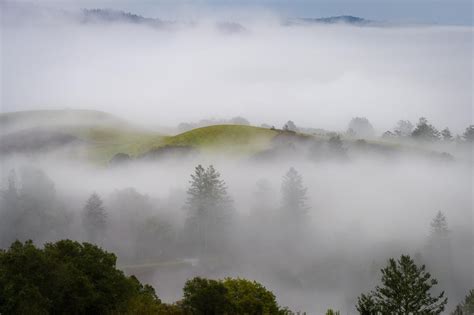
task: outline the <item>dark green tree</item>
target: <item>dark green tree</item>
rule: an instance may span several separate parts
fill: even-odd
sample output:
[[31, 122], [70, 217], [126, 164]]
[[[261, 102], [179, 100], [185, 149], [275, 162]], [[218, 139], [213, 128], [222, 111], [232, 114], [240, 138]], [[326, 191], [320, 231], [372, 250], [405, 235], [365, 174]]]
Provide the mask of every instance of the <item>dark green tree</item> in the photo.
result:
[[84, 228], [87, 234], [88, 239], [92, 242], [101, 242], [103, 239], [105, 234], [107, 215], [103, 202], [99, 195], [94, 192], [88, 199], [84, 208], [83, 222]]
[[470, 126], [466, 128], [465, 133], [464, 131], [463, 136], [464, 140], [470, 143], [474, 143], [474, 125], [470, 125]]
[[197, 277], [193, 278], [193, 279], [186, 281], [183, 291], [184, 294], [182, 302], [183, 309], [193, 315], [216, 315], [225, 314], [230, 311], [230, 302], [227, 295], [227, 289], [221, 281], [213, 280]]
[[358, 312], [362, 315], [378, 315], [379, 313], [379, 307], [375, 300], [373, 292], [368, 294], [361, 294], [361, 295], [358, 299], [356, 308]]
[[191, 314], [202, 315], [232, 314], [239, 315], [264, 315], [294, 314], [285, 308], [281, 309], [277, 303], [274, 294], [258, 282], [237, 278], [227, 278], [223, 280], [213, 280], [198, 277], [187, 281], [183, 290], [184, 296], [181, 302], [184, 311]]
[[464, 301], [457, 305], [455, 309], [451, 314], [452, 315], [470, 315], [474, 314], [474, 289], [470, 290], [469, 294], [466, 296]]
[[282, 186], [281, 190], [282, 192], [282, 209], [285, 217], [289, 218], [293, 220], [301, 220], [305, 218], [307, 214], [307, 212], [310, 208], [307, 204], [307, 188], [303, 184], [303, 180], [301, 175], [292, 167], [291, 167], [283, 178]]
[[30, 241], [23, 243], [17, 241], [11, 245], [9, 249], [0, 251], [0, 313], [5, 314], [85, 314], [136, 313], [128, 310], [155, 310], [161, 303], [151, 286], [141, 284], [135, 277], [126, 277], [121, 271], [116, 269], [116, 258], [114, 254], [106, 252], [94, 245], [87, 243], [80, 243], [68, 240], [63, 240], [55, 243], [46, 243], [43, 249], [38, 248]]
[[418, 267], [408, 255], [402, 255], [398, 261], [392, 258], [389, 261], [387, 266], [381, 270], [382, 274], [382, 285], [376, 287], [376, 290], [366, 295], [362, 294], [358, 300], [357, 308], [361, 314], [377, 314], [377, 312], [384, 314], [440, 314], [444, 309], [448, 299], [444, 295], [444, 291], [438, 295], [432, 296], [430, 291], [437, 284], [437, 280], [432, 278], [430, 274], [425, 271], [425, 266]]
[[267, 290], [264, 286], [257, 282], [239, 278], [235, 279], [230, 278], [226, 278], [223, 283], [227, 290], [227, 296], [230, 303], [230, 314], [246, 314], [250, 315], [271, 314], [279, 314], [279, 308], [274, 295], [271, 291]]
[[412, 136], [414, 139], [426, 141], [434, 141], [439, 140], [440, 136], [440, 134], [438, 130], [432, 125], [428, 123], [428, 121], [425, 117], [421, 117], [416, 127], [412, 133]]

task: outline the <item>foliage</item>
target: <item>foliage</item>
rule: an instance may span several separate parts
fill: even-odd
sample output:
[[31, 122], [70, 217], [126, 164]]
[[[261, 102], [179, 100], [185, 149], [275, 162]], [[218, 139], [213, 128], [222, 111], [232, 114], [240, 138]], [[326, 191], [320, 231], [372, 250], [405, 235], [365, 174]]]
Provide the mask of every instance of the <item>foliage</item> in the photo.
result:
[[223, 283], [227, 290], [227, 296], [231, 305], [231, 314], [246, 314], [250, 315], [269, 314], [278, 314], [279, 308], [273, 293], [269, 291], [259, 283], [240, 278], [234, 279], [230, 278], [226, 278]]
[[232, 214], [232, 201], [227, 192], [227, 188], [225, 183], [220, 177], [220, 173], [211, 165], [206, 169], [199, 164], [195, 169], [195, 172], [191, 176], [190, 186], [187, 191], [188, 196], [186, 206], [188, 210], [188, 217], [187, 224], [190, 232], [194, 233], [193, 238], [199, 242], [198, 246], [205, 251], [220, 239], [215, 233], [219, 233], [222, 228], [230, 221]]
[[394, 130], [396, 135], [402, 137], [406, 137], [411, 135], [414, 127], [412, 123], [408, 120], [401, 120], [399, 121], [398, 121], [397, 125]]
[[89, 198], [86, 203], [84, 210], [83, 224], [85, 229], [87, 233], [88, 238], [93, 242], [97, 242], [101, 241], [105, 233], [107, 214], [103, 205], [103, 202], [99, 195], [94, 192]]
[[6, 189], [0, 191], [0, 247], [8, 247], [15, 239], [25, 240], [29, 239], [44, 240], [51, 238], [56, 238], [67, 230], [69, 222], [68, 214], [64, 209], [62, 204], [58, 201], [54, 183], [43, 171], [32, 167], [20, 168], [20, 180], [18, 180], [15, 171], [11, 171], [8, 177], [8, 182]]
[[439, 210], [435, 217], [432, 221], [430, 225], [431, 225], [431, 230], [432, 234], [437, 235], [444, 235], [448, 233], [449, 232], [448, 227], [446, 216], [440, 211]]
[[466, 296], [464, 301], [457, 305], [455, 309], [451, 314], [452, 315], [469, 315], [474, 314], [474, 289], [472, 289], [467, 296]]
[[331, 309], [328, 309], [326, 313], [326, 315], [340, 315], [340, 312], [339, 311], [335, 311]]
[[293, 121], [289, 120], [283, 127], [282, 129], [286, 131], [291, 131], [296, 132], [298, 129]]
[[437, 283], [437, 279], [432, 279], [430, 274], [425, 271], [425, 266], [418, 267], [408, 255], [403, 255], [397, 262], [394, 258], [390, 259], [387, 266], [381, 270], [382, 274], [382, 286], [377, 286], [375, 290], [367, 295], [363, 294], [358, 298], [357, 310], [362, 314], [374, 314], [378, 312], [385, 314], [440, 314], [444, 309], [448, 299], [444, 297], [444, 291], [436, 296], [432, 296], [430, 291]]
[[307, 204], [307, 188], [303, 186], [303, 180], [301, 175], [292, 167], [291, 167], [283, 178], [282, 189], [282, 207], [283, 211], [291, 217], [296, 219], [300, 219], [304, 218], [307, 213], [308, 209], [310, 208]]
[[341, 139], [340, 135], [336, 134], [338, 135], [332, 135], [329, 139], [327, 143], [328, 145], [328, 150], [331, 157], [338, 158], [343, 158], [343, 159], [347, 157], [347, 153], [345, 148], [344, 148], [342, 139]]
[[450, 130], [447, 127], [441, 131], [441, 135], [444, 141], [450, 141], [454, 138], [453, 137]]
[[114, 254], [106, 252], [94, 245], [87, 243], [80, 243], [68, 240], [64, 240], [54, 243], [47, 243], [43, 249], [38, 248], [30, 241], [23, 243], [17, 241], [12, 244], [8, 250], [0, 251], [0, 314], [103, 314], [112, 312], [140, 314], [150, 314], [150, 311], [157, 310], [161, 302], [157, 297], [152, 287], [147, 285], [143, 286], [135, 277], [127, 277], [120, 271], [116, 269], [116, 258]]
[[474, 143], [474, 125], [470, 125], [470, 126], [466, 128], [465, 132], [463, 133], [463, 137], [467, 142]]
[[186, 281], [183, 291], [184, 294], [182, 304], [185, 311], [195, 315], [211, 315], [224, 314], [230, 311], [230, 302], [227, 295], [228, 290], [221, 281], [213, 280], [197, 277], [193, 278], [193, 279]]
[[430, 141], [434, 141], [439, 140], [440, 134], [438, 130], [433, 126], [429, 124], [427, 119], [423, 117], [421, 117], [416, 127], [412, 133], [412, 137], [419, 140]]
[[349, 123], [348, 129], [349, 133], [351, 133], [358, 137], [363, 138], [370, 138], [374, 136], [375, 134], [374, 128], [367, 118], [363, 117], [354, 117]]
[[183, 290], [184, 294], [182, 305], [184, 311], [189, 313], [198, 315], [203, 314], [235, 314], [258, 315], [285, 314], [291, 314], [291, 311], [284, 309], [280, 309], [276, 301], [274, 294], [259, 283], [239, 278], [227, 278], [223, 280], [213, 280], [198, 277], [187, 281]]

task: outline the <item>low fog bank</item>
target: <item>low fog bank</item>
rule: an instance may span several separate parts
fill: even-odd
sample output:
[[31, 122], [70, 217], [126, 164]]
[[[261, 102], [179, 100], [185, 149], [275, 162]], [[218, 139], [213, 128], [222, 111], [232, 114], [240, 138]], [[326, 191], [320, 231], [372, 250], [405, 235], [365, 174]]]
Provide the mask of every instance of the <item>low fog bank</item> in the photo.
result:
[[[446, 163], [410, 158], [399, 160], [362, 159], [346, 162], [310, 163], [304, 160], [275, 161], [266, 163], [201, 156], [190, 159], [141, 162], [106, 168], [50, 158], [28, 158], [3, 159], [2, 166], [1, 246], [5, 247], [16, 238], [23, 240], [31, 238], [38, 243], [66, 238], [95, 242], [118, 255], [120, 268], [155, 286], [158, 295], [165, 301], [175, 301], [181, 297], [181, 289], [185, 280], [197, 275], [209, 277], [239, 276], [259, 281], [275, 292], [280, 304], [311, 313], [321, 313], [329, 307], [339, 309], [344, 313], [354, 313], [355, 297], [374, 286], [387, 259], [407, 252], [419, 263], [425, 263], [447, 293], [451, 306], [459, 302], [473, 284], [472, 273], [473, 259], [472, 168], [464, 163]], [[209, 226], [209, 239], [201, 244], [192, 232], [191, 213], [188, 206], [191, 175], [198, 164], [214, 166], [226, 183], [229, 216]], [[283, 178], [292, 166], [302, 177], [301, 189], [307, 188], [303, 214], [296, 211], [288, 217], [282, 211], [285, 207], [285, 191], [282, 187]], [[106, 214], [104, 225], [92, 230], [85, 216], [86, 204], [92, 193], [96, 193]], [[447, 237], [439, 238], [430, 225], [439, 210], [446, 216], [449, 230]]]
[[[6, 9], [2, 25], [2, 111], [45, 108], [76, 108], [99, 109], [152, 125], [176, 125], [183, 121], [195, 121], [210, 113], [216, 117], [246, 116], [253, 124], [266, 123], [280, 126], [290, 118], [304, 125], [333, 130], [343, 129], [350, 118], [360, 115], [378, 123], [374, 126], [379, 133], [393, 126], [392, 117], [414, 121], [419, 117], [427, 116], [438, 126], [468, 126], [472, 118], [472, 62], [471, 27], [428, 26], [418, 27], [360, 27], [349, 25], [285, 25], [281, 20], [268, 14], [241, 21], [218, 17], [203, 18], [173, 29], [164, 29], [123, 21], [85, 23], [73, 16], [62, 13], [44, 13], [39, 21]], [[33, 10], [32, 15], [42, 15]]]

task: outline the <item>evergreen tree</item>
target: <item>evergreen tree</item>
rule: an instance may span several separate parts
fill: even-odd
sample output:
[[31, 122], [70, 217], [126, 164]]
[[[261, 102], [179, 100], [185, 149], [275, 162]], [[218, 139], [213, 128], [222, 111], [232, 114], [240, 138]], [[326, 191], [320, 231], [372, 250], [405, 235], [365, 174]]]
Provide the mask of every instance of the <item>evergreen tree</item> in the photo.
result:
[[351, 132], [355, 134], [355, 136], [359, 137], [360, 138], [370, 138], [374, 136], [375, 134], [374, 128], [367, 118], [363, 117], [354, 117], [350, 122], [348, 127], [348, 131], [351, 130]]
[[470, 315], [474, 314], [474, 289], [470, 290], [469, 294], [465, 297], [465, 299], [462, 303], [458, 304], [453, 312], [451, 312], [451, 315]]
[[107, 214], [103, 204], [103, 202], [99, 195], [94, 192], [88, 199], [84, 208], [84, 216], [83, 221], [84, 227], [87, 233], [89, 240], [93, 242], [98, 242], [102, 241], [105, 233], [106, 226]]
[[388, 261], [388, 266], [381, 270], [382, 274], [382, 286], [377, 286], [374, 291], [366, 295], [362, 294], [358, 299], [357, 310], [362, 314], [421, 314], [440, 314], [444, 309], [448, 299], [444, 295], [444, 291], [438, 295], [432, 296], [430, 292], [437, 283], [436, 279], [431, 278], [431, 274], [425, 271], [425, 266], [418, 267], [408, 255], [402, 255], [398, 261], [392, 258]]
[[206, 251], [210, 245], [210, 242], [217, 242], [218, 237], [214, 234], [219, 232], [222, 226], [230, 221], [232, 206], [232, 201], [227, 192], [227, 188], [225, 183], [220, 177], [220, 173], [211, 165], [205, 170], [202, 165], [198, 165], [195, 169], [195, 173], [191, 175], [190, 186], [187, 191], [188, 197], [186, 205], [189, 213], [187, 223], [190, 230], [194, 233], [193, 238], [197, 237], [196, 241], [198, 241], [200, 249]]
[[416, 139], [427, 141], [434, 141], [439, 140], [440, 134], [438, 130], [433, 126], [429, 124], [427, 119], [423, 117], [421, 117], [415, 129], [412, 133], [412, 137]]
[[450, 141], [454, 138], [453, 137], [450, 130], [447, 127], [441, 131], [441, 135], [444, 141]]
[[[16, 181], [16, 174], [14, 170], [11, 170], [8, 177], [7, 182], [7, 188], [1, 191], [0, 198], [0, 218], [1, 216], [0, 225], [0, 248], [3, 248], [10, 244], [14, 239], [18, 238], [17, 231], [19, 220], [21, 216], [20, 199]], [[12, 229], [13, 225], [17, 228]]]
[[335, 135], [331, 136], [327, 142], [329, 157], [334, 158], [338, 158], [343, 159], [347, 158], [347, 154], [346, 149], [343, 145], [343, 142], [340, 135], [336, 134], [338, 135]]
[[406, 137], [411, 135], [414, 127], [412, 123], [408, 120], [399, 120], [395, 129], [395, 134], [399, 136], [400, 137]]
[[295, 220], [303, 219], [306, 215], [310, 207], [307, 204], [307, 198], [306, 194], [308, 189], [303, 186], [303, 180], [301, 175], [292, 167], [291, 167], [284, 177], [282, 185], [282, 208], [285, 215], [291, 219]]
[[465, 133], [464, 131], [463, 136], [464, 140], [470, 143], [474, 143], [474, 125], [470, 125], [470, 126], [466, 128]]
[[430, 225], [431, 225], [431, 229], [432, 235], [440, 236], [444, 236], [449, 232], [448, 227], [446, 216], [440, 211], [439, 210], [435, 217], [432, 221]]

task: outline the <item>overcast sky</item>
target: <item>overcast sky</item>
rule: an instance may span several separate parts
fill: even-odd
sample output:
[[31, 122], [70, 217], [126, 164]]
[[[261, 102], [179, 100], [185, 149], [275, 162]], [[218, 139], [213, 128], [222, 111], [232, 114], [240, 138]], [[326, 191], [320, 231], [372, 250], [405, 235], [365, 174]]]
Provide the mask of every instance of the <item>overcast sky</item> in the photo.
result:
[[176, 18], [180, 18], [184, 15], [193, 16], [214, 11], [228, 12], [231, 16], [241, 13], [241, 8], [246, 13], [249, 9], [262, 11], [269, 10], [287, 17], [315, 17], [341, 15], [354, 15], [375, 20], [389, 21], [399, 23], [416, 23], [472, 25], [473, 8], [471, 0], [285, 0], [257, 0], [253, 1], [245, 0], [141, 0], [134, 1], [127, 0], [17, 0], [16, 3], [28, 3], [67, 8], [109, 8], [120, 9], [135, 12], [146, 16]]
[[[145, 2], [75, 1], [66, 0], [55, 2], [17, 2], [12, 4], [26, 7], [43, 18], [39, 24], [21, 10], [5, 11], [2, 30], [1, 70], [1, 111], [55, 108], [97, 109], [148, 124], [167, 126], [207, 118], [227, 118], [243, 115], [255, 124], [266, 123], [280, 126], [290, 118], [299, 125], [338, 130], [346, 128], [348, 120], [356, 116], [366, 116], [380, 132], [391, 129], [400, 118], [415, 122], [423, 115], [440, 128], [449, 127], [456, 132], [462, 132], [467, 125], [472, 124], [472, 26], [415, 26], [408, 23], [389, 27], [317, 26], [284, 26], [278, 18], [285, 16], [321, 16], [352, 14], [376, 20], [402, 20], [420, 23], [436, 16], [453, 24], [462, 24], [461, 17], [467, 15], [469, 4], [458, 0], [450, 1], [450, 9], [441, 14], [442, 3], [418, 0], [393, 2], [381, 0], [382, 6], [367, 2], [306, 2], [260, 1], [260, 6], [241, 2], [238, 6], [229, 2], [177, 2], [161, 1]], [[86, 7], [111, 7], [154, 17], [189, 19], [200, 22], [193, 26], [170, 32], [124, 23], [82, 25], [68, 15], [62, 17], [45, 15], [49, 6], [59, 12]], [[222, 34], [216, 27], [216, 22], [224, 20], [238, 21], [248, 30], [240, 34]]]

